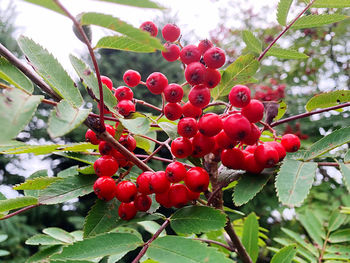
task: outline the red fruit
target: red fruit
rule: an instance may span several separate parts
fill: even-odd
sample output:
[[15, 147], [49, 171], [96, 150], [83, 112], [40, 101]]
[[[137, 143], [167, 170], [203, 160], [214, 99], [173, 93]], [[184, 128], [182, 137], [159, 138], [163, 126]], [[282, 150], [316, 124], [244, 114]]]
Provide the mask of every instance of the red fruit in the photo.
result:
[[99, 144], [101, 140], [98, 139], [95, 133], [96, 132], [94, 132], [90, 129], [89, 128], [86, 132], [85, 136], [85, 140], [88, 142], [89, 142], [94, 145], [98, 145]]
[[137, 188], [135, 184], [129, 181], [123, 181], [119, 183], [118, 183], [116, 187], [116, 191], [115, 195], [118, 200], [122, 202], [128, 203], [132, 201], [133, 201], [137, 194]]
[[279, 161], [281, 161], [285, 158], [286, 154], [286, 151], [282, 144], [276, 141], [272, 141], [264, 143], [271, 146], [278, 152], [279, 157]]
[[109, 201], [113, 199], [115, 195], [116, 189], [116, 185], [114, 181], [111, 177], [105, 176], [101, 176], [103, 177], [99, 177], [95, 182], [93, 186], [93, 189], [98, 198], [102, 200]]
[[244, 116], [252, 123], [255, 123], [261, 121], [263, 117], [264, 113], [264, 106], [260, 101], [253, 99], [252, 99], [248, 105], [242, 108], [241, 113]]
[[297, 152], [300, 147], [300, 140], [296, 135], [292, 134], [286, 134], [282, 136], [281, 143], [287, 152]]
[[192, 201], [197, 200], [200, 196], [200, 192], [194, 192], [189, 189], [187, 189], [188, 191], [188, 200]]
[[171, 146], [171, 151], [174, 156], [178, 158], [185, 158], [191, 155], [192, 153], [192, 145], [191, 141], [188, 138], [180, 137], [172, 141]]
[[186, 67], [185, 72], [185, 78], [188, 83], [192, 85], [196, 85], [204, 83], [205, 79], [206, 72], [206, 68], [202, 63], [198, 62], [193, 62]]
[[190, 138], [196, 135], [198, 130], [197, 126], [197, 122], [196, 119], [188, 117], [185, 117], [178, 122], [177, 130], [179, 135], [183, 137]]
[[204, 83], [209, 89], [211, 89], [215, 87], [219, 84], [221, 80], [221, 76], [220, 72], [216, 69], [207, 68], [206, 71]]
[[112, 152], [112, 155], [117, 162], [118, 162], [119, 166], [120, 167], [124, 167], [128, 165], [129, 163], [129, 162], [119, 151], [115, 149], [116, 150]]
[[133, 93], [131, 89], [125, 86], [119, 86], [115, 91], [114, 95], [117, 99], [118, 101], [127, 100], [132, 100], [133, 98]]
[[203, 56], [203, 59], [205, 63], [208, 68], [215, 68], [213, 69], [219, 68], [225, 64], [225, 60], [226, 60], [225, 54], [223, 50], [217, 47], [212, 47], [205, 52]]
[[157, 95], [162, 93], [168, 84], [168, 80], [166, 77], [166, 76], [159, 72], [155, 72], [151, 74], [150, 74], [146, 81], [146, 85], [150, 92]]
[[179, 208], [187, 204], [188, 200], [188, 191], [186, 186], [182, 184], [174, 184], [172, 185], [171, 185], [168, 193], [169, 199], [173, 206], [174, 206], [177, 208]]
[[167, 192], [170, 186], [170, 183], [166, 176], [166, 173], [163, 171], [157, 171], [157, 172], [152, 174], [150, 182], [150, 187], [153, 193], [162, 193]]
[[254, 154], [249, 153], [245, 155], [244, 166], [244, 170], [246, 170], [246, 171], [254, 174], [258, 174], [262, 172], [264, 168], [264, 167], [258, 164], [255, 159]]
[[117, 172], [119, 167], [118, 163], [113, 157], [108, 155], [104, 155], [96, 160], [94, 163], [94, 169], [97, 175], [97, 176], [101, 177], [103, 176], [107, 176], [111, 177], [112, 176]]
[[222, 151], [221, 156], [221, 160], [223, 165], [231, 169], [236, 169], [236, 170], [245, 168], [244, 167], [244, 156], [243, 152], [239, 149], [238, 148], [235, 148], [231, 149], [226, 149]]
[[199, 44], [198, 45], [198, 49], [199, 49], [201, 54], [203, 55], [206, 51], [214, 46], [212, 42], [210, 40], [206, 39], [205, 40], [201, 40]]
[[135, 138], [128, 134], [126, 135], [122, 135], [119, 140], [120, 143], [131, 152], [135, 150], [136, 146], [136, 142]]
[[246, 86], [242, 85], [235, 85], [231, 90], [229, 94], [229, 100], [231, 104], [235, 107], [242, 108], [246, 106], [250, 103], [251, 93], [250, 89]]
[[180, 104], [176, 103], [167, 103], [164, 108], [164, 114], [167, 119], [171, 120], [175, 120], [179, 119], [182, 115], [182, 108]]
[[180, 58], [183, 63], [188, 65], [189, 64], [193, 62], [197, 62], [200, 60], [201, 54], [197, 46], [193, 45], [188, 45], [183, 48], [180, 53]]
[[140, 29], [141, 29], [150, 33], [152, 35], [150, 36], [156, 37], [158, 33], [158, 29], [156, 25], [152, 22], [150, 21], [146, 21], [141, 24]]
[[257, 143], [261, 135], [261, 131], [260, 130], [255, 124], [251, 123], [251, 131], [242, 141], [244, 144], [249, 145], [253, 145]]
[[208, 154], [214, 150], [215, 146], [215, 141], [213, 137], [208, 137], [199, 132], [193, 137], [192, 142], [193, 151], [192, 156], [197, 158], [205, 156], [207, 154]]
[[150, 184], [152, 176], [153, 176], [153, 172], [151, 172], [147, 171], [142, 173], [137, 177], [136, 181], [136, 185], [139, 192], [143, 194], [148, 195], [152, 193], [152, 189]]
[[256, 145], [250, 145], [252, 146], [248, 146], [243, 150], [249, 153], [255, 154], [254, 153], [257, 147]]
[[135, 106], [133, 102], [129, 100], [121, 100], [117, 105], [118, 111], [121, 115], [126, 117], [127, 116], [131, 114], [131, 113], [136, 111], [136, 110]]
[[188, 96], [189, 100], [193, 106], [200, 108], [203, 108], [209, 104], [210, 100], [210, 91], [206, 86], [202, 85], [196, 85], [198, 86], [194, 86], [190, 91]]
[[258, 145], [254, 153], [254, 156], [257, 163], [265, 168], [271, 167], [275, 166], [278, 162], [279, 160], [279, 156], [277, 150], [276, 151], [274, 147], [264, 144]]
[[251, 131], [251, 123], [243, 116], [239, 114], [234, 114], [226, 118], [223, 124], [223, 128], [227, 136], [237, 141], [241, 141], [247, 137]]
[[107, 132], [113, 137], [115, 136], [115, 132], [116, 132], [113, 126], [108, 124], [106, 124], [105, 127]]
[[184, 181], [189, 190], [193, 191], [194, 192], [203, 192], [207, 190], [208, 189], [209, 181], [209, 176], [207, 172], [203, 168], [199, 167], [195, 167], [190, 169], [189, 169], [186, 174]]
[[182, 111], [184, 116], [187, 117], [191, 117], [197, 119], [199, 118], [202, 113], [202, 109], [194, 106], [189, 102], [186, 102], [182, 107]]
[[171, 62], [175, 61], [179, 58], [180, 54], [180, 49], [177, 45], [168, 43], [166, 43], [165, 42], [164, 47], [167, 50], [161, 52], [163, 57], [168, 61]]
[[165, 101], [173, 103], [180, 102], [182, 99], [184, 94], [183, 89], [180, 85], [173, 83], [171, 84], [169, 84], [164, 90]]
[[236, 144], [237, 146], [237, 142], [232, 139], [226, 135], [227, 134], [223, 131], [222, 131], [216, 135], [215, 138], [214, 137], [216, 143], [220, 148], [227, 149], [233, 148]]
[[141, 80], [141, 76], [139, 72], [134, 70], [128, 70], [124, 73], [123, 78], [124, 82], [130, 87], [134, 87], [138, 85], [139, 84]]
[[137, 210], [140, 211], [144, 212], [148, 211], [151, 206], [152, 202], [152, 199], [147, 195], [146, 195], [141, 194], [137, 195], [134, 201], [134, 205]]
[[110, 144], [105, 141], [101, 141], [99, 144], [98, 151], [99, 149], [100, 154], [104, 156], [105, 155], [113, 155], [114, 151], [118, 151], [117, 150], [113, 148], [111, 144]]
[[155, 198], [158, 203], [167, 208], [171, 208], [172, 206], [171, 200], [169, 198], [169, 189], [168, 191], [160, 194], [155, 194]]
[[167, 24], [163, 27], [162, 32], [162, 33], [164, 40], [171, 42], [173, 42], [177, 40], [179, 38], [180, 34], [180, 29], [177, 25], [173, 24]]
[[111, 79], [105, 76], [101, 76], [101, 82], [107, 86], [108, 88], [108, 89], [112, 90], [113, 86], [113, 83]]
[[169, 182], [173, 183], [177, 183], [183, 180], [185, 176], [187, 171], [185, 167], [182, 163], [178, 162], [173, 162], [168, 165], [165, 171], [165, 174]]
[[130, 220], [136, 216], [137, 210], [134, 204], [134, 202], [129, 202], [131, 203], [121, 203], [118, 209], [118, 214], [121, 219], [126, 220]]
[[201, 117], [198, 123], [198, 130], [204, 135], [210, 137], [217, 135], [222, 129], [223, 128], [223, 124], [221, 119], [220, 116], [214, 113], [207, 113]]

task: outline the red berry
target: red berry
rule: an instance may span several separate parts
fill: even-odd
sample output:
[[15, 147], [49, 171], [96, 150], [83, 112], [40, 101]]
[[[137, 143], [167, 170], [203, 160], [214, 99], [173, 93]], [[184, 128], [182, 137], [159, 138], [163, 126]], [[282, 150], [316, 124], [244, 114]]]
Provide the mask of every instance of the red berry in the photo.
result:
[[93, 186], [93, 189], [98, 198], [102, 200], [108, 201], [112, 200], [115, 196], [116, 189], [116, 185], [114, 181], [111, 177], [105, 176], [101, 177], [99, 177], [95, 182]]
[[177, 40], [179, 38], [180, 34], [180, 29], [177, 25], [173, 24], [167, 24], [163, 27], [162, 32], [162, 33], [164, 40], [171, 42], [173, 42]]
[[183, 137], [190, 138], [196, 135], [198, 130], [197, 126], [197, 122], [196, 119], [188, 117], [185, 117], [178, 122], [177, 130], [179, 135]]
[[183, 63], [188, 65], [189, 64], [193, 62], [197, 62], [200, 60], [201, 54], [197, 46], [193, 45], [188, 45], [183, 48], [180, 53], [180, 58]]
[[207, 68], [206, 71], [204, 83], [209, 89], [211, 89], [215, 87], [219, 84], [221, 80], [221, 76], [220, 72], [216, 69]]
[[89, 142], [94, 145], [98, 145], [99, 144], [101, 140], [98, 139], [95, 133], [96, 132], [94, 132], [90, 129], [89, 128], [86, 132], [85, 136], [85, 140], [88, 142]]
[[172, 141], [171, 146], [171, 151], [174, 156], [178, 158], [185, 158], [191, 155], [192, 153], [192, 145], [191, 141], [188, 138], [180, 137]]
[[172, 206], [171, 200], [169, 198], [169, 189], [168, 191], [160, 194], [155, 194], [155, 198], [158, 203], [167, 208], [171, 208]]
[[164, 58], [165, 59], [170, 62], [176, 61], [179, 58], [180, 54], [180, 49], [177, 45], [168, 43], [166, 43], [165, 42], [164, 47], [166, 50], [167, 51], [162, 51], [161, 53]]
[[145, 212], [149, 210], [151, 206], [152, 202], [152, 199], [147, 195], [146, 195], [141, 194], [137, 195], [134, 201], [134, 205], [137, 210], [140, 211]]
[[128, 70], [124, 73], [123, 78], [124, 82], [130, 87], [134, 87], [138, 85], [139, 84], [141, 80], [141, 76], [139, 72], [134, 70]]
[[131, 152], [135, 150], [136, 146], [136, 142], [135, 138], [128, 134], [126, 135], [122, 135], [119, 140], [120, 143]]
[[112, 90], [113, 86], [113, 83], [111, 79], [105, 76], [101, 76], [101, 82], [107, 86], [108, 88], [108, 89]]
[[205, 156], [207, 154], [208, 154], [214, 150], [215, 146], [215, 141], [213, 137], [208, 137], [199, 132], [193, 137], [192, 142], [193, 151], [192, 156], [197, 158]]
[[182, 115], [182, 108], [180, 104], [176, 103], [167, 103], [164, 108], [164, 114], [166, 118], [173, 121], [179, 119]]
[[171, 84], [169, 84], [164, 90], [165, 101], [173, 103], [180, 102], [182, 99], [184, 94], [183, 89], [180, 85], [173, 83]]
[[281, 143], [287, 152], [297, 152], [300, 147], [300, 140], [296, 135], [292, 134], [286, 134], [282, 136]]
[[166, 76], [159, 72], [155, 72], [151, 74], [150, 74], [146, 81], [146, 85], [150, 92], [157, 95], [162, 93], [168, 84], [168, 80], [166, 77]]
[[242, 85], [235, 85], [231, 90], [229, 94], [229, 100], [231, 104], [235, 107], [237, 107], [241, 108], [246, 106], [250, 103], [251, 93], [250, 89], [246, 86]]
[[121, 219], [126, 220], [130, 220], [135, 217], [136, 213], [137, 213], [137, 209], [135, 207], [134, 202], [129, 202], [131, 203], [121, 203], [118, 209], [118, 214]]
[[174, 206], [177, 208], [179, 208], [187, 204], [188, 200], [188, 191], [186, 186], [182, 184], [172, 184], [170, 188], [168, 193], [169, 199], [173, 206]]
[[166, 176], [166, 173], [163, 171], [157, 171], [157, 172], [152, 174], [150, 182], [150, 187], [153, 193], [162, 193], [167, 192], [170, 186], [170, 183]]
[[249, 153], [255, 154], [254, 153], [257, 147], [256, 145], [250, 145], [252, 146], [248, 146], [243, 150]]
[[276, 165], [277, 164], [279, 160], [279, 156], [277, 150], [271, 146], [264, 144], [260, 144], [256, 149], [254, 153], [254, 156], [257, 163], [265, 168], [272, 167]]
[[202, 109], [194, 106], [190, 103], [192, 102], [186, 102], [182, 107], [182, 111], [184, 116], [187, 117], [192, 117], [196, 119], [198, 119], [202, 113]]
[[189, 189], [188, 190], [188, 200], [192, 201], [197, 200], [200, 196], [200, 192], [194, 192]]
[[231, 169], [235, 169], [236, 170], [245, 168], [244, 167], [244, 156], [243, 152], [240, 149], [236, 148], [232, 148], [234, 149], [226, 149], [222, 151], [221, 156], [221, 160], [223, 165]]
[[129, 181], [123, 181], [119, 183], [118, 183], [116, 187], [116, 197], [119, 201], [127, 203], [133, 201], [135, 197], [137, 194], [137, 188], [135, 184]]
[[285, 158], [286, 154], [286, 151], [282, 144], [276, 141], [272, 141], [264, 143], [271, 146], [278, 152], [279, 157], [279, 161], [281, 161]]
[[193, 167], [187, 171], [184, 181], [186, 185], [189, 189], [190, 190], [194, 192], [203, 192], [207, 190], [208, 189], [209, 181], [209, 176], [207, 172], [203, 168], [199, 167]]
[[173, 183], [177, 183], [183, 180], [185, 176], [187, 171], [185, 167], [182, 163], [178, 162], [173, 162], [168, 165], [165, 171], [166, 176], [169, 182]]
[[113, 148], [111, 144], [110, 144], [105, 141], [101, 141], [99, 144], [98, 149], [101, 155], [113, 155], [114, 151], [118, 151], [117, 150]]
[[152, 22], [150, 21], [146, 21], [141, 24], [140, 29], [141, 29], [150, 33], [152, 35], [150, 36], [156, 37], [158, 33], [158, 29], [156, 25]]
[[97, 176], [101, 177], [103, 176], [107, 176], [111, 177], [112, 176], [117, 172], [119, 167], [118, 163], [113, 157], [108, 155], [104, 155], [96, 160], [94, 163], [94, 169], [97, 175]]
[[198, 62], [193, 62], [186, 67], [185, 72], [185, 78], [188, 83], [192, 85], [196, 85], [201, 84], [205, 81], [206, 69], [206, 68], [202, 63]]
[[107, 132], [113, 137], [115, 136], [115, 132], [116, 132], [113, 126], [108, 124], [106, 124], [105, 127]]
[[251, 124], [251, 131], [242, 141], [244, 144], [249, 145], [253, 145], [257, 143], [261, 135], [261, 131], [260, 130], [255, 124]]
[[128, 165], [129, 163], [129, 162], [125, 157], [125, 156], [121, 154], [118, 150], [114, 149], [116, 150], [112, 152], [112, 155], [117, 162], [118, 162], [119, 166], [120, 167], [124, 167]]
[[203, 58], [205, 63], [208, 68], [215, 68], [213, 69], [219, 68], [225, 64], [226, 57], [224, 51], [221, 49], [217, 47], [213, 47], [209, 49], [204, 53]]
[[118, 101], [125, 100], [132, 100], [133, 98], [133, 93], [131, 89], [125, 86], [119, 86], [115, 91], [114, 95], [117, 99]]
[[214, 46], [212, 42], [210, 40], [206, 39], [205, 40], [201, 40], [199, 44], [198, 45], [198, 49], [199, 49], [201, 54], [203, 55], [206, 51]]
[[143, 194], [148, 195], [152, 193], [152, 189], [150, 184], [153, 173], [148, 171], [142, 173], [137, 177], [136, 182], [137, 188], [139, 192]]
[[190, 91], [188, 96], [189, 100], [193, 106], [200, 108], [203, 108], [209, 104], [210, 100], [210, 91], [206, 86], [202, 85], [196, 85], [198, 86], [194, 86]]
[[243, 116], [245, 116], [251, 123], [255, 123], [261, 121], [263, 117], [264, 113], [264, 106], [260, 101], [253, 99], [252, 99], [248, 105], [242, 108], [241, 112]]
[[262, 172], [264, 168], [264, 167], [258, 164], [255, 159], [254, 154], [246, 152], [248, 153], [245, 155], [244, 166], [244, 170], [246, 170], [246, 171], [254, 174], [258, 174]]
[[135, 106], [133, 102], [129, 100], [121, 100], [117, 105], [118, 111], [121, 115], [126, 117], [127, 116], [131, 114], [131, 113], [136, 111], [136, 110]]
[[217, 135], [222, 129], [223, 128], [223, 124], [221, 119], [220, 116], [214, 113], [207, 113], [201, 117], [198, 123], [198, 130], [204, 135], [210, 137]]
[[237, 146], [237, 142], [232, 139], [233, 138], [228, 137], [224, 131], [222, 131], [216, 135], [215, 138], [214, 137], [216, 143], [220, 148], [227, 149], [233, 148], [236, 144]]
[[223, 124], [224, 132], [225, 130], [226, 135], [234, 140], [239, 141], [241, 141], [247, 137], [251, 131], [251, 123], [243, 116], [239, 114], [234, 114], [226, 118]]

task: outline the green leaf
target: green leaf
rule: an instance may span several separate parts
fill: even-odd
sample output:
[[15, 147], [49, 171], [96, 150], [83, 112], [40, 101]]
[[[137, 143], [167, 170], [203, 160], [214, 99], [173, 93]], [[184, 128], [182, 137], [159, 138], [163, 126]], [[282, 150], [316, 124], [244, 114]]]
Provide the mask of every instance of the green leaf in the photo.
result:
[[108, 233], [106, 234], [98, 235], [94, 237], [85, 239], [81, 241], [76, 242], [63, 248], [62, 252], [51, 257], [51, 259], [68, 260], [85, 260], [97, 258], [120, 253], [133, 250], [139, 246], [143, 243], [138, 236], [132, 234], [126, 233]]
[[98, 0], [101, 1], [113, 3], [124, 5], [126, 5], [136, 7], [144, 8], [161, 9], [165, 9], [156, 3], [152, 1], [148, 0]]
[[343, 8], [350, 7], [350, 2], [347, 0], [318, 0], [311, 6], [314, 8]]
[[287, 103], [286, 105], [285, 101], [281, 101], [279, 104], [278, 113], [276, 117], [275, 116], [274, 121], [276, 121], [282, 118], [286, 112], [287, 108]]
[[4, 58], [0, 56], [0, 79], [2, 79], [20, 89], [28, 93], [32, 93], [34, 89], [34, 87], [32, 83], [23, 73]]
[[46, 188], [40, 191], [39, 202], [43, 204], [55, 204], [64, 202], [93, 192], [93, 185], [96, 180], [97, 179], [95, 175], [77, 175], [73, 176], [67, 177], [55, 182]]
[[64, 178], [76, 175], [79, 175], [78, 168], [77, 164], [76, 166], [72, 166], [64, 170], [61, 170], [57, 175], [57, 177]]
[[259, 67], [259, 63], [253, 55], [249, 54], [238, 57], [235, 62], [230, 65], [223, 71], [221, 81], [219, 85], [211, 90], [211, 95], [216, 101], [220, 97], [228, 95], [232, 87], [237, 84], [241, 84], [254, 83], [258, 81], [253, 78]]
[[52, 260], [48, 261], [48, 258], [52, 255], [61, 251], [62, 249], [62, 245], [55, 245], [43, 249], [33, 255], [29, 258], [27, 259], [26, 263], [30, 263], [47, 262], [53, 262], [51, 261]]
[[177, 125], [169, 122], [159, 122], [158, 124], [162, 129], [168, 136], [172, 140], [176, 139], [178, 137], [177, 130]]
[[145, 254], [150, 258], [160, 262], [173, 263], [179, 263], [177, 262], [186, 263], [202, 262], [211, 263], [227, 263], [232, 261], [227, 258], [224, 254], [217, 251], [217, 249], [208, 246], [198, 241], [189, 239], [183, 237], [175, 236], [166, 236], [157, 239], [150, 244], [149, 248]]
[[272, 56], [283, 59], [305, 59], [309, 57], [306, 54], [298, 52], [299, 51], [289, 49], [285, 49], [278, 47], [271, 47], [271, 49], [265, 54], [268, 56]]
[[149, 214], [140, 212], [136, 214], [136, 216], [132, 219], [127, 221], [120, 219], [118, 219], [116, 223], [116, 227], [130, 225], [130, 224], [134, 224], [140, 222], [147, 221], [151, 221], [161, 219], [165, 219], [165, 218], [162, 214], [158, 213]]
[[24, 197], [19, 197], [11, 199], [1, 200], [0, 201], [0, 212], [4, 212], [20, 208], [26, 207], [32, 205], [38, 204], [38, 199], [34, 197], [26, 196]]
[[118, 209], [119, 203], [115, 198], [108, 202], [97, 199], [95, 203], [90, 210], [86, 218], [85, 219], [83, 231], [84, 231], [84, 238], [107, 232], [111, 230], [117, 226], [116, 221], [119, 218], [118, 213]]
[[[134, 135], [134, 139], [135, 137], [137, 147], [142, 149], [146, 151], [149, 154], [151, 154], [153, 151], [155, 147], [155, 142], [148, 139], [142, 137], [138, 135]], [[157, 133], [154, 131], [148, 131], [145, 135], [151, 138], [156, 140], [157, 138]]]
[[344, 163], [346, 163], [350, 162], [350, 150], [348, 150], [345, 155], [344, 158]]
[[278, 23], [282, 26], [286, 26], [287, 17], [293, 0], [280, 0], [278, 4], [277, 13], [277, 19]]
[[345, 221], [347, 217], [345, 214], [341, 214], [339, 210], [339, 208], [338, 208], [334, 210], [330, 216], [329, 222], [328, 225], [328, 231], [331, 232], [332, 232], [338, 229]]
[[170, 222], [171, 226], [175, 232], [185, 234], [199, 233], [203, 232], [207, 232], [220, 229], [224, 227], [226, 223], [226, 218], [225, 214], [220, 211], [210, 207], [202, 206], [188, 206], [178, 210], [171, 216], [171, 220]]
[[256, 196], [263, 188], [268, 181], [270, 179], [271, 175], [261, 174], [255, 175], [257, 174], [252, 174], [246, 173], [248, 174], [244, 174], [238, 182], [234, 189], [233, 198], [233, 200], [236, 206], [240, 206], [247, 203], [248, 202]]
[[154, 49], [165, 50], [159, 39], [151, 36], [149, 33], [133, 26], [117, 18], [110, 15], [103, 14], [97, 13], [84, 13], [81, 19], [81, 24], [91, 24], [103, 27], [118, 32], [139, 43], [146, 47], [150, 48], [154, 50]]
[[131, 133], [136, 134], [145, 135], [149, 132], [150, 126], [150, 121], [148, 118], [142, 117], [137, 117], [139, 118], [131, 119], [119, 119], [123, 126], [131, 132]]
[[[161, 225], [153, 221], [141, 221], [143, 222], [138, 222], [137, 224], [142, 226], [146, 231], [153, 235], [158, 231], [161, 226]], [[165, 231], [162, 231], [159, 235], [159, 237], [166, 236], [166, 235]]]
[[7, 240], [8, 236], [9, 235], [4, 234], [0, 234], [0, 243], [6, 240]]
[[56, 4], [53, 0], [23, 0], [25, 1], [33, 4], [38, 5], [45, 8], [49, 9], [63, 15], [66, 15]]
[[290, 206], [296, 206], [301, 204], [307, 196], [314, 180], [315, 175], [317, 167], [317, 163], [311, 163], [298, 161], [290, 159], [285, 159], [278, 173], [275, 184], [279, 200], [282, 204]]
[[298, 214], [298, 219], [305, 229], [310, 237], [320, 246], [318, 247], [322, 247], [323, 243], [323, 239], [325, 236], [325, 231], [320, 221], [315, 215], [312, 211], [308, 210], [303, 214]]
[[242, 33], [243, 40], [247, 46], [248, 50], [255, 53], [259, 54], [262, 50], [262, 44], [260, 40], [254, 36], [254, 34], [248, 30], [243, 30]]
[[279, 250], [272, 258], [271, 261], [271, 263], [291, 263], [293, 259], [296, 254], [297, 250], [297, 246], [294, 244], [293, 244]]
[[254, 263], [257, 260], [259, 251], [258, 241], [259, 229], [259, 224], [256, 216], [255, 213], [251, 213], [244, 221], [242, 239], [242, 243], [246, 249], [252, 260]]
[[304, 159], [308, 161], [309, 160], [313, 159], [333, 149], [346, 143], [350, 142], [350, 127], [346, 127], [348, 128], [344, 128], [337, 130], [326, 136], [321, 139], [313, 144], [305, 154]]
[[59, 94], [62, 98], [66, 100], [73, 106], [79, 108], [83, 103], [83, 99], [78, 89], [73, 81], [67, 73], [55, 58], [44, 48], [27, 37], [22, 36], [18, 39], [18, 43], [23, 52], [28, 58], [36, 70], [52, 88], [55, 92]]
[[70, 132], [82, 124], [88, 116], [92, 109], [79, 109], [73, 108], [67, 101], [63, 100], [57, 105], [57, 107], [52, 110], [49, 118], [48, 125], [48, 132], [51, 138], [56, 138], [64, 135]]
[[0, 249], [0, 257], [9, 255], [11, 253], [8, 251]]
[[350, 192], [350, 164], [347, 164], [339, 163], [340, 167], [340, 170], [342, 174], [343, 180], [344, 183], [348, 191]]
[[297, 20], [292, 27], [294, 29], [298, 29], [309, 28], [318, 27], [338, 22], [348, 18], [349, 17], [341, 14], [322, 14], [320, 15], [310, 15], [304, 16]]
[[332, 233], [329, 238], [329, 242], [334, 243], [349, 242], [350, 240], [350, 228], [346, 228], [348, 229], [342, 229]]
[[348, 90], [338, 90], [336, 91], [335, 91], [323, 93], [316, 95], [310, 99], [307, 103], [305, 107], [308, 112], [312, 111], [319, 108], [326, 108], [334, 106], [350, 101], [350, 91]]
[[55, 177], [39, 177], [37, 178], [25, 181], [25, 182], [14, 187], [12, 188], [15, 190], [39, 190], [43, 189], [47, 187], [51, 184], [56, 181], [61, 180], [61, 178]]
[[61, 241], [50, 236], [42, 234], [38, 234], [36, 235], [35, 235], [26, 240], [25, 244], [28, 245], [58, 245], [63, 244], [65, 243]]
[[43, 98], [43, 96], [29, 95], [20, 90], [16, 89], [11, 89], [0, 93], [0, 122], [4, 124], [1, 130], [0, 137], [0, 143], [8, 143], [11, 139], [15, 138], [20, 131], [24, 129], [26, 125], [30, 122], [39, 104]]
[[120, 50], [133, 52], [144, 53], [149, 53], [154, 52], [157, 50], [153, 48], [146, 45], [142, 44], [135, 40], [125, 36], [107, 36], [105, 37], [104, 37], [99, 40], [94, 48], [102, 48]]
[[75, 160], [91, 165], [98, 159], [98, 156], [82, 154], [81, 153], [69, 152], [65, 153], [59, 152], [55, 152], [55, 154], [61, 156]]
[[67, 243], [73, 243], [75, 240], [74, 236], [71, 235], [71, 234], [64, 230], [60, 228], [54, 227], [49, 227], [51, 228], [47, 228], [43, 229], [43, 233], [62, 242]]
[[[281, 228], [282, 231], [290, 237], [293, 241], [294, 242], [298, 243], [300, 246], [304, 248], [310, 252], [315, 256], [318, 257], [319, 255], [317, 250], [314, 246], [307, 242], [302, 238], [301, 238], [300, 234], [285, 228]], [[307, 251], [306, 253], [308, 253]], [[304, 252], [303, 254], [305, 254]]]

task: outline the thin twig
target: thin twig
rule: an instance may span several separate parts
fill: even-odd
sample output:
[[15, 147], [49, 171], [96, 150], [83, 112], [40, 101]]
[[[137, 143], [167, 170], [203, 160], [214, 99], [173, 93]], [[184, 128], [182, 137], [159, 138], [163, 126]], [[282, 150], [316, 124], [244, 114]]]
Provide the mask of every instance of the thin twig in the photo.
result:
[[158, 111], [161, 112], [162, 112], [162, 109], [153, 105], [142, 100], [134, 99], [134, 102], [138, 104], [143, 105]]
[[18, 210], [5, 216], [1, 218], [0, 217], [0, 221], [3, 220], [5, 220], [14, 216], [22, 213], [36, 207], [40, 206], [42, 204], [34, 204], [36, 205], [31, 205]]
[[200, 241], [210, 244], [215, 244], [220, 246], [232, 252], [234, 252], [236, 251], [227, 245], [223, 243], [213, 240], [204, 239], [200, 238], [194, 238], [192, 239]]
[[168, 143], [171, 139], [172, 138], [168, 138], [164, 143], [160, 144], [160, 146], [152, 153], [145, 159], [144, 158], [143, 162], [146, 163], [156, 155], [154, 154], [157, 154], [165, 145], [165, 143]]
[[[174, 161], [171, 159], [169, 159], [156, 156], [153, 156], [152, 159], [157, 160], [168, 163], [172, 163]], [[148, 158], [149, 155], [136, 154], [137, 157], [142, 158]], [[191, 168], [195, 167], [194, 166], [186, 163], [180, 162], [181, 163], [186, 167]]]

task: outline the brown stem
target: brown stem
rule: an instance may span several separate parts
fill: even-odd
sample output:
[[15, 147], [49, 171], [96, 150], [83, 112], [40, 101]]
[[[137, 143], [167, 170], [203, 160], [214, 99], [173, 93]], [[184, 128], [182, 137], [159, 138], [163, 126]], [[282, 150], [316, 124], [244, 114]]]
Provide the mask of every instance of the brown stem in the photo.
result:
[[330, 232], [328, 231], [324, 242], [322, 248], [321, 252], [320, 253], [320, 257], [319, 255], [318, 262], [321, 263], [322, 263], [324, 254], [325, 252], [327, 243], [329, 238]]
[[[171, 159], [169, 159], [156, 156], [153, 156], [152, 159], [157, 160], [168, 163], [172, 163], [174, 161]], [[148, 158], [149, 155], [147, 155], [137, 154], [136, 156], [140, 158]], [[189, 168], [193, 168], [195, 166], [181, 162], [179, 163], [181, 163], [185, 166]]]
[[317, 162], [318, 166], [328, 166], [339, 167], [339, 164], [335, 162], [318, 162], [318, 164]]
[[33, 208], [40, 206], [42, 204], [34, 204], [36, 205], [31, 205], [18, 210], [5, 216], [1, 218], [0, 217], [0, 221], [3, 220], [5, 220], [14, 216], [22, 213]]
[[142, 100], [134, 99], [134, 101], [135, 103], [143, 105], [158, 111], [161, 112], [162, 112], [162, 109], [153, 105]]
[[232, 252], [234, 252], [236, 251], [227, 245], [223, 243], [213, 240], [204, 239], [200, 238], [194, 238], [192, 239], [200, 241], [210, 244], [215, 244], [220, 246]]
[[220, 102], [222, 101], [218, 102], [211, 103], [204, 107], [203, 110], [207, 108], [221, 105], [228, 107], [230, 106], [228, 103], [224, 102]]
[[168, 138], [165, 142], [160, 145], [156, 150], [145, 159], [144, 158], [143, 162], [146, 163], [156, 155], [154, 154], [157, 154], [165, 145], [165, 143], [168, 143], [171, 139], [172, 138]]
[[273, 138], [276, 139], [277, 137], [276, 131], [272, 128], [269, 124], [262, 121], [260, 121], [258, 122], [264, 126], [264, 127], [262, 131], [260, 132], [262, 132], [267, 129], [268, 130], [273, 134]]

